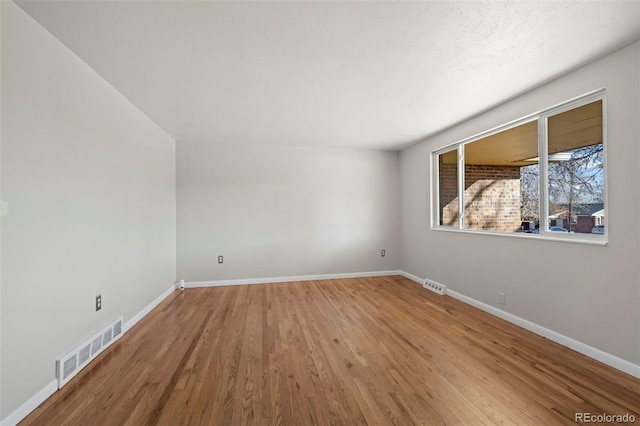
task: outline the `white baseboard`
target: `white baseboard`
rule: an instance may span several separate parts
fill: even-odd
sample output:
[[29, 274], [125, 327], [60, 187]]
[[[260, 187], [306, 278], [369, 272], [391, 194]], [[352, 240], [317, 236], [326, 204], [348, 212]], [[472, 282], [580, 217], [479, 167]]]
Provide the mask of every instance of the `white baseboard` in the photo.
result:
[[[447, 288], [445, 294], [479, 309], [509, 322], [578, 352], [637, 378], [640, 378], [640, 366], [569, 337], [497, 308]], [[421, 283], [425, 280], [418, 277], [400, 270], [400, 275], [417, 282]]]
[[[43, 402], [58, 390], [58, 381], [54, 380], [34, 395], [17, 409], [0, 422], [0, 426], [14, 426], [22, 420], [34, 410]], [[171, 286], [147, 306], [126, 322], [123, 326], [123, 335], [160, 303], [174, 291], [176, 290], [175, 286]]]
[[398, 271], [399, 275], [401, 275], [405, 277], [422, 285], [424, 283], [424, 279], [421, 279], [421, 278], [414, 275], [406, 272], [404, 271]]
[[261, 278], [236, 279], [230, 280], [202, 281], [185, 282], [185, 288], [211, 287], [238, 285], [259, 284], [276, 283], [319, 280], [353, 278], [402, 275], [401, 271], [395, 270], [389, 271], [378, 271], [354, 273], [329, 274], [296, 276]]
[[125, 323], [124, 326], [123, 334], [127, 332], [130, 329], [145, 316], [154, 308], [176, 290], [176, 286], [172, 286], [169, 288], [149, 304]]
[[640, 366], [564, 335], [517, 316], [494, 307], [449, 289], [447, 289], [446, 294], [452, 297], [523, 328], [557, 343], [626, 373], [640, 379]]
[[0, 422], [0, 426], [15, 426], [49, 397], [58, 390], [58, 380], [54, 380], [39, 391], [17, 409]]

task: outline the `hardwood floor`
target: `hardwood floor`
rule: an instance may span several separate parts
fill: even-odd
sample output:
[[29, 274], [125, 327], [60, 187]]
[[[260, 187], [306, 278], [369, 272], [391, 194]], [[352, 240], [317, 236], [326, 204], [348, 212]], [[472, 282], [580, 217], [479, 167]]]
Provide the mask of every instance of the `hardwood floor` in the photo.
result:
[[640, 421], [640, 380], [620, 372], [449, 297], [432, 294], [410, 280], [398, 276], [194, 289], [174, 293], [81, 373], [25, 419], [23, 425], [193, 425], [269, 424], [292, 425], [482, 424], [533, 425], [573, 424], [575, 412], [618, 414], [632, 413]]

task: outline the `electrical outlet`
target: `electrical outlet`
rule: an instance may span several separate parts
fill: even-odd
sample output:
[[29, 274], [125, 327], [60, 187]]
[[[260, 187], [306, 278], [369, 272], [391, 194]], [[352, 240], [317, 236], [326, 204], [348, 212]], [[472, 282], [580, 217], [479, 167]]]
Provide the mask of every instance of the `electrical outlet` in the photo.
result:
[[386, 255], [386, 250], [382, 249], [384, 250], [381, 250], [381, 257], [385, 257]]
[[223, 256], [218, 256], [218, 263], [221, 264], [223, 263]]
[[101, 309], [102, 305], [101, 295], [97, 295], [96, 297], [95, 304], [95, 310], [98, 311]]
[[499, 303], [502, 305], [506, 305], [506, 294], [501, 292], [499, 292]]

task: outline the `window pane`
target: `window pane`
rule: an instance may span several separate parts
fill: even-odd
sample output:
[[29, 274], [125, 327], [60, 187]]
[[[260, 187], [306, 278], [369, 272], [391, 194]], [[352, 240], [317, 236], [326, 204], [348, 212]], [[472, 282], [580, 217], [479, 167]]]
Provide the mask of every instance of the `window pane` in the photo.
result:
[[507, 232], [533, 232], [535, 225], [539, 218], [538, 169], [538, 140], [537, 121], [532, 121], [467, 144], [465, 145], [464, 222], [465, 229]]
[[602, 100], [594, 102], [548, 118], [548, 142], [549, 230], [553, 232], [566, 232], [603, 234], [606, 221], [604, 215], [604, 169]]
[[458, 186], [458, 158], [457, 149], [452, 150], [438, 155], [439, 197], [439, 225], [446, 226], [452, 226], [457, 227], [459, 223]]
[[531, 160], [531, 165], [520, 167], [520, 189], [521, 211], [521, 231], [527, 233], [539, 233], [540, 214], [539, 171], [538, 159], [535, 158]]

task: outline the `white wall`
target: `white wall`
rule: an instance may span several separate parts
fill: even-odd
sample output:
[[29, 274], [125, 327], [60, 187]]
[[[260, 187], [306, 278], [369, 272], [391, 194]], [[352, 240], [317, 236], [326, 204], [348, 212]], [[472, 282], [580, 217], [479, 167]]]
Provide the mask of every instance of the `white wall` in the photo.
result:
[[[402, 151], [400, 157], [402, 213], [402, 270], [446, 284], [455, 291], [506, 311], [636, 364], [640, 364], [640, 246], [638, 237], [640, 204], [639, 142], [640, 92], [640, 43], [630, 46], [420, 143]], [[603, 247], [497, 236], [430, 231], [430, 151], [593, 90], [606, 86], [608, 101], [608, 189], [609, 199], [607, 223], [609, 235], [609, 246]], [[498, 292], [507, 293], [507, 305], [503, 307], [498, 304]]]
[[[189, 281], [274, 277], [372, 271], [396, 269], [399, 263], [398, 242], [399, 231], [398, 152], [271, 146], [213, 146], [209, 144], [177, 141], [177, 256], [178, 279]], [[224, 264], [217, 264], [217, 255], [224, 255]], [[386, 249], [386, 257], [380, 257], [380, 249]]]
[[[98, 75], [12, 2], [2, 2], [2, 92], [1, 167], [2, 199], [10, 203], [9, 217], [2, 218], [1, 384], [2, 396], [0, 419], [5, 417], [55, 378], [55, 359], [120, 315], [129, 319], [172, 285], [175, 279], [175, 142]], [[102, 293], [103, 309], [94, 312], [94, 297]]]

